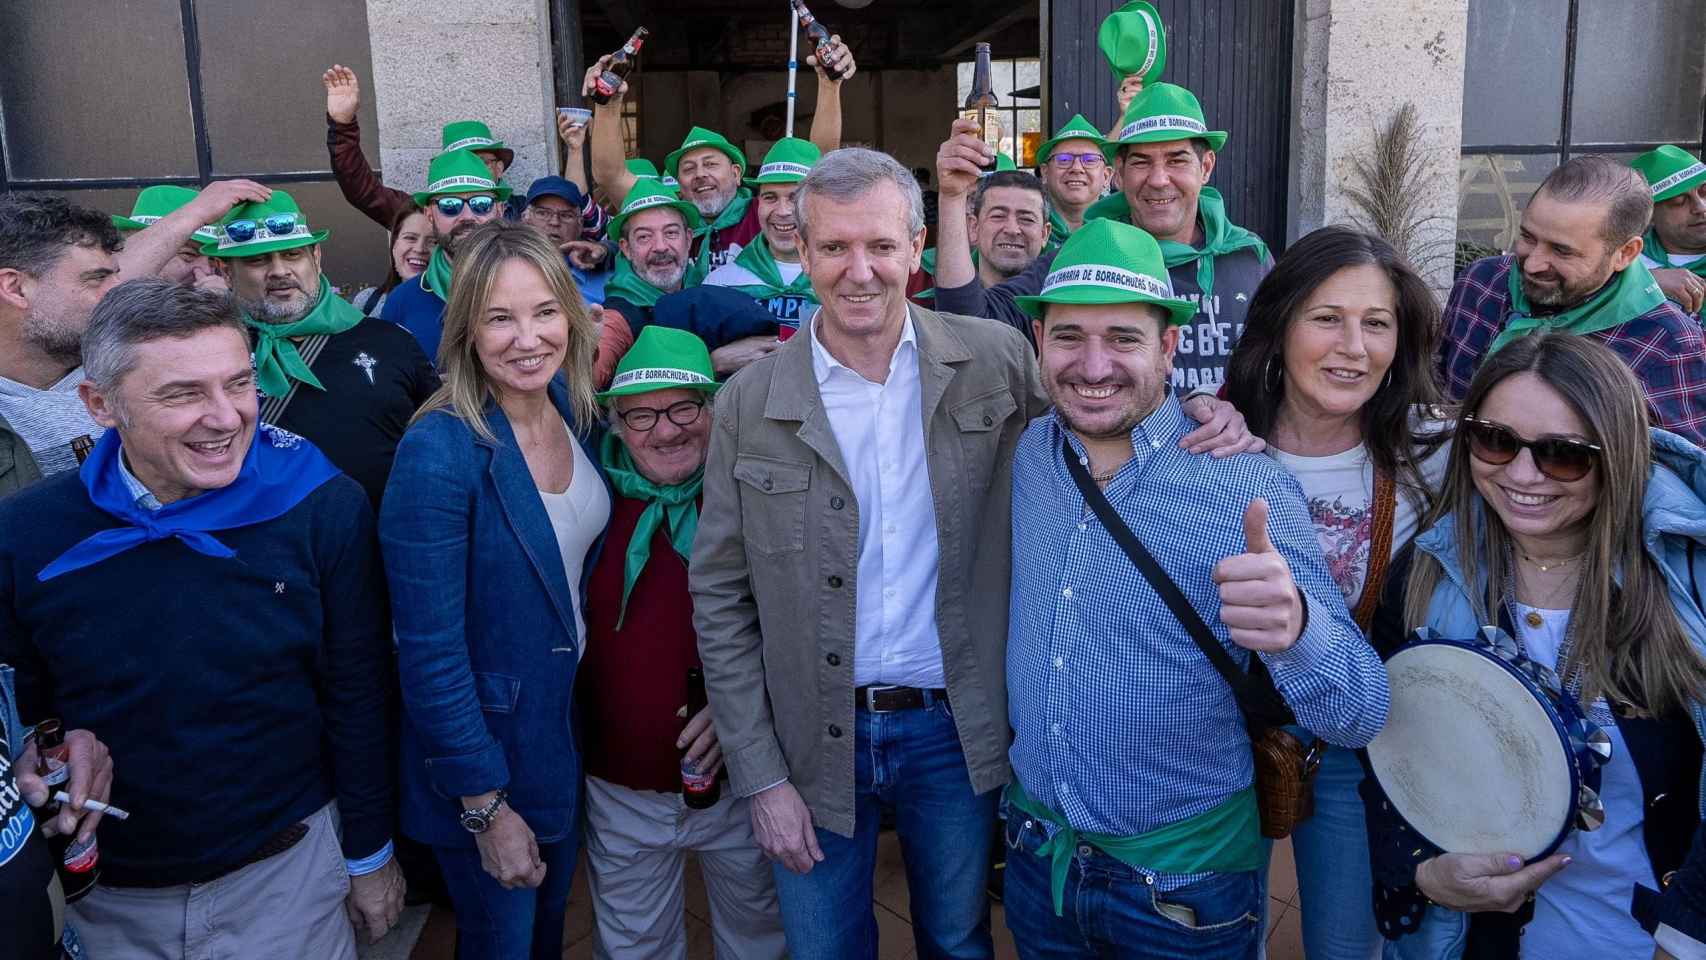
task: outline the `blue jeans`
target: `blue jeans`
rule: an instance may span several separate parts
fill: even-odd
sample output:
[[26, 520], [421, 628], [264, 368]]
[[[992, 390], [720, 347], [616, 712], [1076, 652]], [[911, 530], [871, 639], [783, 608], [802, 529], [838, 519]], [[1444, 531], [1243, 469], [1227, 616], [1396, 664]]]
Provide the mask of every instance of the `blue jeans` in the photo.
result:
[[1170, 892], [1160, 894], [1141, 872], [1083, 843], [1069, 865], [1063, 900], [1063, 916], [1055, 916], [1050, 885], [1050, 861], [1036, 852], [1046, 839], [1043, 827], [1020, 811], [1009, 809], [1005, 835], [1008, 849], [1003, 898], [1007, 922], [1021, 960], [1076, 960], [1082, 958], [1144, 958], [1148, 960], [1254, 960], [1262, 946], [1264, 886], [1259, 871], [1218, 874]]
[[993, 841], [997, 790], [974, 795], [949, 704], [940, 698], [926, 707], [887, 713], [855, 712], [855, 833], [851, 839], [819, 828], [815, 833], [825, 858], [802, 876], [777, 863], [774, 874], [785, 935], [793, 960], [873, 960], [877, 955], [877, 929], [873, 906], [873, 877], [882, 807], [892, 805], [907, 878], [916, 951], [920, 960], [946, 958], [992, 959], [993, 949], [985, 887]]
[[482, 867], [478, 848], [433, 846], [433, 852], [441, 868], [455, 910], [458, 960], [561, 960], [568, 898], [578, 855], [578, 842], [567, 841], [539, 845], [539, 855], [547, 867], [543, 882], [539, 888], [505, 889]]
[[1365, 775], [1354, 751], [1335, 747], [1327, 750], [1314, 782], [1314, 815], [1295, 829], [1292, 838], [1296, 867], [1305, 954], [1311, 960], [1371, 960], [1380, 956], [1383, 941], [1376, 926], [1373, 903], [1373, 884], [1364, 805], [1356, 789]]

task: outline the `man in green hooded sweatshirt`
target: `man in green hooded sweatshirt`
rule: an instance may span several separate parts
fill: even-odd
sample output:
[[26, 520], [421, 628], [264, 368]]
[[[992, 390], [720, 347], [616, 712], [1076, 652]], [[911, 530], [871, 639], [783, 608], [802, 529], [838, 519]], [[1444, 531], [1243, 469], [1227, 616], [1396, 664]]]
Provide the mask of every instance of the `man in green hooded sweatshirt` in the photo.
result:
[[413, 336], [396, 324], [368, 317], [337, 295], [321, 271], [321, 245], [330, 231], [311, 231], [306, 217], [288, 192], [274, 189], [267, 200], [238, 204], [217, 226], [219, 240], [208, 242], [203, 251], [219, 266], [253, 333], [256, 381], [261, 393], [260, 420], [311, 440], [338, 468], [360, 483], [377, 509], [399, 440], [418, 406], [439, 387], [439, 377]]
[[[1121, 192], [1094, 204], [1085, 214], [1085, 221], [1106, 218], [1137, 225], [1160, 243], [1175, 295], [1197, 304], [1193, 320], [1181, 328], [1171, 384], [1181, 396], [1200, 390], [1212, 392], [1224, 380], [1226, 363], [1243, 329], [1250, 300], [1274, 261], [1261, 238], [1229, 221], [1220, 193], [1207, 185], [1228, 134], [1208, 129], [1198, 99], [1183, 87], [1159, 82], [1145, 87], [1128, 106], [1115, 139], [1104, 142], [1104, 152], [1120, 174]], [[1016, 297], [1039, 295], [1055, 258], [1047, 252], [1017, 277], [987, 289], [977, 278], [964, 232], [966, 198], [977, 182], [978, 166], [989, 154], [968, 121], [956, 121], [952, 137], [938, 151], [941, 204], [936, 300], [938, 310], [999, 319], [1029, 333], [1028, 319], [1016, 304]]]

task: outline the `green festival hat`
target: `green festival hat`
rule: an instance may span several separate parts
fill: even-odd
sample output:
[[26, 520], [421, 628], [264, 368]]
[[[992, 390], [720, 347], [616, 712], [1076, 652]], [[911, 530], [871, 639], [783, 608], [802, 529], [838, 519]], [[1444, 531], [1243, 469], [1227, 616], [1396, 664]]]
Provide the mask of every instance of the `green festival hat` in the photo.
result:
[[792, 137], [785, 137], [774, 144], [766, 154], [756, 176], [744, 182], [750, 187], [768, 184], [798, 183], [804, 179], [812, 167], [821, 157], [821, 149], [809, 141]]
[[1150, 3], [1138, 0], [1128, 3], [1108, 15], [1098, 27], [1097, 44], [1116, 76], [1121, 79], [1134, 74], [1140, 75], [1146, 87], [1155, 81], [1163, 71], [1166, 59], [1166, 34], [1158, 10]]
[[709, 350], [704, 341], [690, 331], [654, 325], [643, 328], [631, 347], [618, 363], [609, 389], [596, 395], [597, 400], [606, 401], [615, 397], [639, 394], [674, 388], [694, 389], [709, 394], [716, 392], [720, 385], [716, 380]]
[[475, 193], [493, 193], [499, 203], [509, 200], [511, 187], [492, 179], [489, 169], [481, 159], [469, 149], [458, 149], [438, 154], [430, 161], [426, 189], [413, 195], [414, 202], [423, 207], [428, 206], [434, 196], [444, 194]]
[[206, 256], [217, 258], [242, 258], [318, 244], [329, 238], [330, 230], [311, 232], [307, 220], [294, 198], [283, 190], [273, 189], [269, 200], [244, 202], [232, 209], [217, 225], [218, 239], [203, 245], [202, 251]]
[[656, 181], [640, 178], [625, 197], [620, 212], [609, 222], [607, 235], [619, 239], [627, 221], [632, 215], [647, 209], [664, 206], [671, 207], [683, 213], [690, 229], [696, 230], [704, 224], [696, 207], [688, 201], [681, 199], [676, 189]]
[[449, 122], [443, 127], [441, 137], [441, 153], [461, 149], [492, 152], [500, 156], [506, 167], [513, 163], [514, 152], [501, 141], [494, 138], [488, 124], [475, 120]]
[[648, 178], [657, 179], [659, 175], [657, 168], [650, 160], [643, 158], [632, 158], [625, 161], [625, 165], [628, 172], [638, 178]]
[[1205, 140], [1211, 150], [1220, 151], [1228, 138], [1226, 131], [1208, 131], [1200, 104], [1196, 96], [1184, 87], [1167, 83], [1158, 83], [1146, 86], [1132, 101], [1122, 118], [1116, 138], [1104, 142], [1104, 152], [1112, 161], [1121, 145], [1196, 139]]
[[1156, 240], [1140, 228], [1110, 219], [1096, 219], [1070, 235], [1058, 253], [1038, 295], [1016, 297], [1017, 305], [1033, 318], [1042, 318], [1046, 304], [1099, 304], [1142, 303], [1158, 305], [1167, 311], [1172, 325], [1190, 324], [1198, 309], [1195, 304], [1175, 297], [1163, 256]]
[[[124, 231], [135, 231], [142, 230], [194, 200], [199, 193], [196, 189], [175, 185], [156, 185], [145, 188], [139, 192], [129, 216], [113, 215], [111, 219], [115, 227]], [[205, 242], [218, 241], [221, 234], [213, 224], [199, 226], [191, 236]]]
[[994, 169], [991, 172], [1013, 171], [1017, 170], [1017, 165], [1013, 158], [1005, 152], [997, 153]]
[[1056, 147], [1065, 142], [1076, 140], [1087, 140], [1102, 148], [1104, 142], [1103, 134], [1081, 114], [1075, 114], [1052, 138], [1045, 141], [1039, 146], [1035, 154], [1039, 166], [1047, 162]]
[[1692, 190], [1706, 182], [1706, 164], [1682, 148], [1667, 144], [1641, 155], [1631, 162], [1631, 166], [1643, 175], [1651, 188], [1653, 202], [1658, 203]]
[[667, 155], [663, 171], [672, 179], [678, 177], [678, 162], [689, 151], [701, 148], [714, 148], [724, 153], [738, 169], [744, 171], [747, 164], [742, 152], [719, 133], [695, 126], [688, 133], [680, 147]]

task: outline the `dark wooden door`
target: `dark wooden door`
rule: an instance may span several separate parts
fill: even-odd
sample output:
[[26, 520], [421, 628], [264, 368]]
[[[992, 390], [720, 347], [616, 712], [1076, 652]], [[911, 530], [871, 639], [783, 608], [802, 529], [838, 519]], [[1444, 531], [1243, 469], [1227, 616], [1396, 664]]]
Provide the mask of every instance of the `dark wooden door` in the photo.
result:
[[[1190, 89], [1201, 101], [1209, 128], [1229, 132], [1227, 146], [1219, 153], [1212, 182], [1224, 195], [1231, 220], [1258, 233], [1277, 253], [1286, 235], [1294, 0], [1154, 0], [1168, 35], [1167, 61], [1161, 79]], [[1105, 131], [1115, 123], [1117, 80], [1096, 45], [1096, 31], [1103, 18], [1125, 0], [1042, 0], [1048, 16], [1050, 130], [1080, 112]]]

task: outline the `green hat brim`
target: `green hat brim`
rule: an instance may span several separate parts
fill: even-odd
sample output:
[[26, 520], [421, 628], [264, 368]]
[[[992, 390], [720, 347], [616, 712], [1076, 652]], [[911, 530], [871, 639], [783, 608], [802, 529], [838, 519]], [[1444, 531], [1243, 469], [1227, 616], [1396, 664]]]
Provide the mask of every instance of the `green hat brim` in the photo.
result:
[[470, 185], [464, 188], [452, 188], [434, 192], [424, 192], [411, 194], [416, 205], [424, 208], [429, 205], [434, 197], [455, 194], [469, 194], [492, 193], [500, 204], [508, 201], [512, 193], [512, 188], [501, 182], [495, 187], [487, 188]]
[[1209, 131], [1201, 133], [1169, 129], [1136, 135], [1128, 139], [1104, 141], [1103, 153], [1110, 163], [1117, 162], [1119, 149], [1127, 145], [1188, 140], [1204, 140], [1210, 149], [1219, 153], [1228, 139], [1228, 133], [1224, 131]]
[[[1118, 80], [1133, 73], [1141, 73], [1143, 84], [1148, 85], [1157, 81], [1165, 68], [1167, 56], [1166, 31], [1159, 12], [1155, 6], [1145, 0], [1134, 0], [1123, 5], [1105, 17], [1097, 27], [1097, 46]], [[1145, 15], [1151, 25], [1149, 63], [1117, 63], [1113, 48], [1117, 46], [1119, 22], [1116, 17]]]
[[1075, 131], [1067, 131], [1054, 138], [1043, 142], [1034, 154], [1038, 167], [1047, 162], [1052, 153], [1060, 144], [1075, 140], [1081, 140], [1090, 142], [1107, 154], [1108, 143], [1101, 134]]
[[320, 244], [330, 236], [329, 228], [300, 237], [277, 238], [219, 250], [219, 241], [210, 241], [202, 245], [202, 253], [208, 257], [220, 259], [238, 259], [268, 254], [279, 251]]
[[117, 215], [112, 215], [111, 220], [115, 228], [125, 231], [138, 231], [146, 229], [147, 225], [125, 216]]
[[[124, 231], [141, 231], [152, 225], [122, 215], [112, 215], [111, 219], [115, 228]], [[206, 242], [217, 242], [217, 232], [211, 225], [196, 229], [192, 234], [190, 239], [200, 239]]]
[[747, 162], [740, 152], [725, 140], [721, 142], [713, 141], [700, 143], [690, 146], [679, 148], [666, 156], [663, 172], [670, 178], [678, 178], [678, 162], [688, 152], [700, 149], [715, 149], [725, 154], [735, 166], [744, 172], [747, 168]]
[[606, 402], [617, 397], [636, 395], [676, 388], [695, 390], [708, 396], [716, 393], [722, 385], [718, 382], [704, 383], [660, 380], [627, 384], [595, 394], [595, 399], [599, 402]]
[[622, 231], [631, 216], [647, 210], [666, 208], [676, 209], [684, 215], [689, 229], [696, 230], [703, 226], [703, 220], [697, 209], [690, 201], [675, 199], [665, 203], [653, 204], [630, 212], [617, 214], [609, 222], [606, 235], [618, 241], [622, 238]]
[[1662, 192], [1654, 195], [1653, 202], [1657, 203], [1665, 201], [1693, 190], [1706, 183], [1706, 170], [1702, 170], [1694, 176], [1686, 179], [1668, 188]]
[[1100, 305], [1134, 303], [1153, 304], [1167, 311], [1170, 326], [1182, 326], [1192, 322], [1198, 310], [1195, 304], [1183, 300], [1162, 298], [1127, 290], [1082, 286], [1075, 286], [1050, 294], [1015, 297], [1015, 304], [1033, 319], [1041, 319], [1048, 304]]
[[798, 184], [805, 179], [805, 174], [787, 173], [771, 173], [773, 174], [743, 180], [741, 185], [751, 188], [774, 184]]

